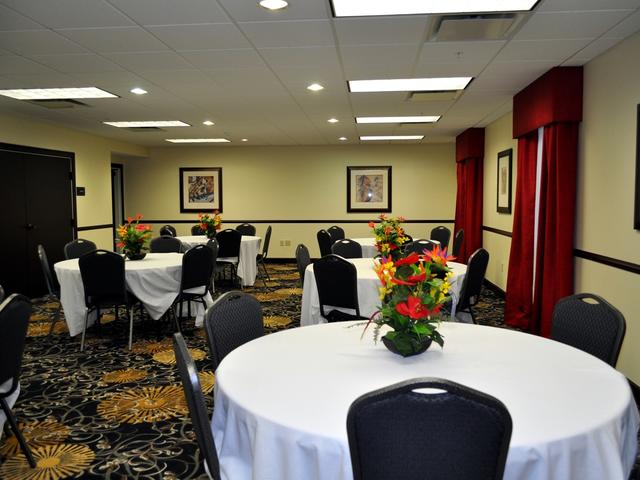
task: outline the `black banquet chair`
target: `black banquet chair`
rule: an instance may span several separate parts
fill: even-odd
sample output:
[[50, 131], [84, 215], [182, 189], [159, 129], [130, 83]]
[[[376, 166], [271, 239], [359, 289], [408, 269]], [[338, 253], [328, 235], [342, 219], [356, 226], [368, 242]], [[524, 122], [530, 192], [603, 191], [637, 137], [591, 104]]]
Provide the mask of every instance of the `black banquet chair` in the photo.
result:
[[64, 245], [64, 253], [65, 259], [73, 259], [78, 258], [85, 254], [96, 250], [97, 248], [95, 243], [91, 241], [83, 239], [76, 239]]
[[52, 273], [45, 249], [40, 243], [37, 247], [37, 252], [43, 275], [47, 289], [47, 294], [49, 298], [57, 302], [58, 306], [52, 318], [49, 333], [50, 336], [53, 331], [54, 327], [59, 318], [62, 307], [60, 301], [60, 289]]
[[451, 231], [446, 227], [442, 226], [439, 226], [431, 230], [430, 235], [430, 240], [437, 240], [440, 244], [441, 248], [443, 249], [448, 247], [451, 235]]
[[256, 227], [248, 223], [242, 223], [244, 224], [237, 225], [235, 229], [243, 235], [246, 236], [255, 236], [256, 232]]
[[159, 232], [160, 236], [167, 236], [176, 237], [177, 235], [176, 229], [171, 225], [164, 225], [164, 226], [160, 228]]
[[246, 293], [239, 291], [232, 291], [221, 295], [207, 311], [205, 315], [204, 324], [214, 371], [228, 353], [236, 348], [256, 338], [262, 337], [264, 333], [262, 307], [256, 298]]
[[598, 358], [615, 368], [626, 330], [625, 318], [619, 310], [602, 298], [593, 294], [583, 293], [566, 297], [558, 301], [554, 308], [552, 320], [551, 338], [555, 340], [577, 348]]
[[[270, 281], [270, 277], [266, 267], [265, 260], [267, 259], [270, 242], [272, 231], [272, 227], [269, 225], [266, 230], [265, 236], [264, 238], [262, 252], [256, 256], [256, 264], [259, 275], [260, 273], [260, 266], [262, 266], [266, 279]], [[262, 278], [266, 288], [267, 284], [264, 275]]]
[[424, 254], [424, 250], [432, 251], [437, 244], [429, 240], [425, 239], [418, 239], [411, 242], [405, 244], [404, 249], [405, 254], [416, 253], [420, 255]]
[[201, 453], [204, 457], [207, 474], [212, 480], [221, 480], [219, 462], [212, 432], [204, 395], [201, 386], [196, 365], [188, 349], [185, 341], [181, 333], [175, 333], [173, 337], [173, 344], [177, 367], [187, 402], [189, 413]]
[[339, 255], [345, 258], [362, 258], [362, 248], [360, 244], [350, 239], [342, 239], [337, 241], [331, 246], [331, 250], [333, 254]]
[[460, 251], [464, 237], [464, 231], [463, 229], [459, 229], [456, 233], [454, 237], [452, 249], [452, 252], [451, 252], [453, 256], [457, 257]]
[[[181, 331], [180, 320], [183, 315], [183, 304], [187, 301], [187, 309], [188, 317], [191, 318], [191, 301], [197, 301], [203, 305], [205, 311], [207, 307], [205, 296], [212, 291], [212, 280], [214, 268], [213, 257], [213, 251], [209, 246], [200, 244], [189, 250], [183, 255], [180, 288], [179, 292], [171, 308], [172, 313], [175, 319], [178, 331]], [[178, 305], [178, 315], [176, 315], [175, 306]]]
[[[85, 337], [90, 313], [95, 310], [99, 321], [101, 313], [104, 309], [112, 308], [116, 309], [120, 306], [125, 306], [129, 320], [129, 334], [128, 347], [131, 351], [133, 331], [133, 306], [140, 301], [126, 288], [125, 271], [125, 259], [121, 255], [105, 250], [97, 250], [79, 257], [79, 267], [83, 285], [86, 310], [84, 328], [82, 333], [80, 351], [84, 350]], [[140, 303], [140, 309], [142, 314], [142, 307]]]
[[460, 291], [460, 295], [456, 309], [457, 312], [464, 312], [470, 314], [474, 323], [476, 322], [475, 314], [472, 308], [478, 303], [482, 289], [484, 279], [489, 259], [489, 254], [487, 250], [479, 248], [469, 257], [467, 269]]
[[331, 246], [333, 242], [331, 236], [326, 230], [322, 229], [317, 232], [317, 239], [320, 251], [320, 255], [323, 256], [331, 254]]
[[399, 383], [362, 395], [351, 404], [347, 416], [347, 432], [354, 480], [467, 480], [499, 480], [503, 477], [512, 431], [512, 420], [506, 406], [498, 399], [455, 382], [434, 378], [418, 378]]
[[345, 238], [345, 234], [344, 229], [338, 226], [335, 225], [330, 227], [327, 231], [330, 235], [331, 237], [332, 243]]
[[178, 239], [172, 236], [166, 235], [162, 235], [164, 236], [157, 237], [151, 240], [149, 248], [151, 253], [179, 253], [183, 251], [183, 246], [182, 242]]
[[[316, 260], [313, 267], [319, 299], [321, 316], [330, 322], [354, 320], [367, 318], [360, 315], [357, 285], [357, 271], [355, 265], [338, 255], [330, 254]], [[353, 314], [338, 310], [338, 308], [352, 310]]]
[[296, 249], [296, 258], [297, 268], [300, 278], [301, 286], [304, 286], [304, 280], [305, 272], [307, 267], [311, 262], [309, 251], [307, 247], [303, 244], [299, 244]]
[[5, 293], [4, 289], [0, 284], [0, 304], [5, 298]]
[[213, 293], [215, 290], [214, 277], [215, 279], [216, 266], [217, 256], [218, 258], [219, 245], [217, 240], [214, 236], [214, 238], [208, 240], [206, 245], [212, 252], [212, 266], [213, 270], [211, 282], [211, 292]]
[[0, 344], [0, 385], [10, 382], [8, 388], [0, 390], [0, 406], [6, 417], [9, 425], [15, 436], [31, 468], [35, 468], [36, 464], [29, 447], [22, 434], [7, 400], [18, 388], [25, 342], [32, 305], [25, 296], [18, 294], [12, 294], [0, 304]]
[[240, 248], [242, 238], [242, 234], [236, 230], [232, 229], [226, 229], [218, 233], [216, 237], [219, 245], [218, 258], [216, 262], [216, 272], [221, 271], [223, 274], [225, 270], [230, 269], [232, 273], [231, 278], [234, 285], [237, 281], [237, 266], [239, 262]]
[[199, 224], [198, 224], [191, 226], [191, 234], [192, 236], [196, 236], [205, 235], [205, 231], [201, 228]]

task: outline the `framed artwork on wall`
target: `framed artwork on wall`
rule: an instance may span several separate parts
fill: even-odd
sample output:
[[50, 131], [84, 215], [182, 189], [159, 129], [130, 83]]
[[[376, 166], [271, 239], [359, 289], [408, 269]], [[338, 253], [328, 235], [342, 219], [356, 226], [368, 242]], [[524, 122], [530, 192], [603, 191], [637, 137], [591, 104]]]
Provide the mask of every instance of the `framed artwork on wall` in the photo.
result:
[[637, 106], [636, 138], [636, 165], [635, 188], [634, 222], [634, 229], [640, 230], [640, 103]]
[[510, 214], [512, 210], [512, 148], [498, 153], [497, 166], [497, 212]]
[[214, 210], [222, 211], [222, 169], [218, 167], [185, 167], [179, 169], [180, 191], [180, 213], [203, 212], [210, 212]]
[[391, 170], [391, 166], [371, 166], [359, 167], [347, 167], [347, 212], [351, 213], [364, 212], [390, 212], [392, 207]]

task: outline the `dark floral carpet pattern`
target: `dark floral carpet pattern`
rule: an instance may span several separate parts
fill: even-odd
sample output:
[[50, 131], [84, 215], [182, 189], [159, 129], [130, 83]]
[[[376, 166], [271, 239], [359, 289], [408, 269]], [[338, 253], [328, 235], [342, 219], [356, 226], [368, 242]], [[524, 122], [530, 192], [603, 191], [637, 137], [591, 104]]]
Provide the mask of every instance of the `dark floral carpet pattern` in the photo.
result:
[[[173, 324], [138, 319], [134, 325], [134, 343], [132, 351], [127, 350], [127, 322], [123, 319], [115, 320], [113, 313], [105, 316], [100, 327], [89, 330], [85, 352], [79, 351], [79, 338], [69, 338], [64, 318], [56, 324], [52, 335], [48, 336], [50, 321], [58, 306], [56, 302], [39, 302], [34, 305], [24, 357], [20, 396], [14, 409], [37, 463], [35, 470], [29, 467], [15, 439], [7, 428], [0, 444], [0, 478], [7, 480], [57, 480], [69, 478], [96, 479], [206, 479], [177, 372], [171, 339]], [[270, 280], [266, 287], [261, 279], [245, 291], [255, 295], [263, 306], [265, 330], [269, 333], [298, 326], [302, 291], [294, 264], [269, 264]], [[211, 395], [215, 380], [210, 364], [204, 331], [187, 324], [183, 328], [187, 343], [197, 364], [210, 411], [213, 407]], [[502, 326], [503, 302], [487, 289], [476, 309], [478, 323]], [[225, 291], [224, 286], [218, 286], [218, 294]]]

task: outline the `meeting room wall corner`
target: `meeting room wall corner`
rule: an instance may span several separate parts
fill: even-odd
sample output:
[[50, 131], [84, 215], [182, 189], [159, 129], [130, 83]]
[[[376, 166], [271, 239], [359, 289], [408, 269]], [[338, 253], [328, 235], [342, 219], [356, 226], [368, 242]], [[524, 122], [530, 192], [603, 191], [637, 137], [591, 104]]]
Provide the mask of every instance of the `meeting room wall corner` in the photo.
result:
[[[85, 187], [85, 196], [76, 196], [78, 236], [95, 241], [99, 247], [109, 249], [113, 247], [112, 231], [111, 190], [111, 172], [110, 168], [112, 151], [133, 155], [143, 156], [147, 154], [146, 148], [101, 137], [40, 121], [36, 121], [24, 116], [0, 114], [0, 142], [17, 145], [70, 152], [75, 153], [75, 166], [76, 186]], [[107, 229], [93, 227], [109, 225]]]
[[[367, 222], [377, 217], [378, 213], [347, 213], [346, 187], [348, 166], [392, 166], [392, 215], [402, 215], [408, 219], [407, 232], [415, 237], [426, 237], [431, 228], [439, 224], [453, 228], [456, 187], [455, 152], [453, 143], [416, 145], [371, 145], [252, 147], [175, 147], [151, 148], [148, 159], [134, 159], [125, 164], [125, 199], [127, 212], [140, 212], [148, 219], [170, 223], [174, 220], [181, 222], [175, 224], [179, 234], [186, 234], [197, 218], [197, 213], [180, 213], [179, 186], [179, 167], [221, 167], [223, 180], [223, 225], [233, 227], [238, 222], [247, 221], [256, 224], [258, 235], [263, 235], [269, 223], [274, 228], [268, 257], [294, 259], [296, 244], [303, 243], [309, 247], [312, 257], [320, 257], [316, 236], [318, 230], [336, 224], [343, 226], [348, 237], [365, 237], [371, 235]], [[153, 223], [156, 232], [163, 224]]]

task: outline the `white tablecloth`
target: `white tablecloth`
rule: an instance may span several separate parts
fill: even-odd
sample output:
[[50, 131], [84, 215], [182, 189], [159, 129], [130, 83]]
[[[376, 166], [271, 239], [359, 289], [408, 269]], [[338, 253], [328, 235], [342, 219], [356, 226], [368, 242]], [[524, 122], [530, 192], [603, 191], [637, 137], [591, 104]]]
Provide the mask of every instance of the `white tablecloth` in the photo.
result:
[[[373, 268], [375, 261], [371, 258], [363, 258], [359, 259], [347, 259], [356, 266], [357, 274], [358, 297], [361, 316], [370, 317], [380, 307], [379, 291], [380, 281]], [[312, 264], [305, 269], [305, 274], [301, 313], [301, 325], [304, 326], [327, 322], [320, 314], [319, 298]], [[466, 270], [466, 265], [455, 262], [447, 263], [452, 270], [450, 294], [453, 300], [452, 305], [456, 305]], [[451, 314], [455, 318], [455, 310]]]
[[375, 245], [375, 239], [372, 237], [368, 237], [364, 238], [353, 238], [350, 239], [360, 244], [362, 248], [362, 258], [371, 258], [375, 257], [378, 253], [377, 249]]
[[[142, 302], [146, 310], [153, 319], [159, 319], [169, 308], [178, 295], [180, 285], [183, 253], [148, 253], [144, 259], [135, 261], [125, 260], [125, 276], [128, 289]], [[74, 336], [81, 333], [84, 327], [85, 306], [83, 285], [77, 259], [72, 259], [59, 262], [53, 266], [60, 284], [60, 298], [70, 335]], [[196, 316], [196, 326], [202, 326], [204, 310], [201, 304], [195, 303], [197, 309]], [[212, 302], [212, 298], [208, 294], [206, 300], [209, 306]], [[89, 324], [93, 324], [94, 318], [89, 318]]]
[[[18, 385], [16, 389], [6, 400], [9, 408], [13, 408], [14, 404], [15, 404], [20, 393], [20, 385], [18, 381]], [[4, 424], [6, 420], [6, 416], [3, 410], [0, 408], [0, 438], [1, 440], [4, 430]], [[0, 385], [0, 393], [7, 392], [10, 388], [12, 384], [12, 378]]]
[[426, 353], [405, 359], [386, 350], [382, 343], [374, 344], [369, 330], [361, 340], [362, 327], [348, 328], [343, 322], [287, 330], [252, 341], [231, 352], [216, 370], [215, 405], [212, 427], [224, 477], [228, 480], [352, 480], [352, 474], [346, 428], [347, 411], [352, 402], [362, 394], [408, 379], [420, 377], [439, 377], [454, 381], [497, 397], [507, 406], [514, 423], [504, 480], [626, 480], [634, 462], [637, 446], [638, 412], [625, 377], [603, 362], [574, 348], [536, 336], [492, 327], [446, 322], [440, 326], [446, 342], [443, 349], [434, 344]]
[[[239, 262], [237, 268], [237, 273], [241, 280], [242, 286], [251, 286], [255, 283], [257, 272], [256, 258], [259, 251], [261, 241], [261, 237], [255, 236], [249, 236], [243, 235], [241, 239]], [[176, 237], [188, 248], [201, 244], [206, 244], [208, 240], [207, 236], [202, 235], [198, 236], [182, 236]], [[225, 260], [221, 256], [218, 260]]]

